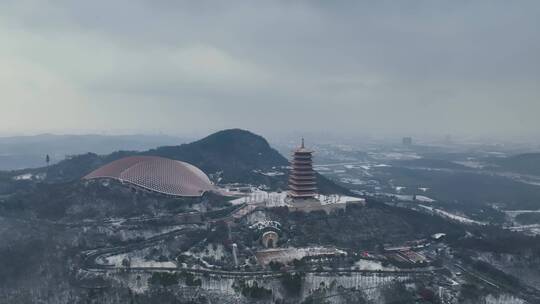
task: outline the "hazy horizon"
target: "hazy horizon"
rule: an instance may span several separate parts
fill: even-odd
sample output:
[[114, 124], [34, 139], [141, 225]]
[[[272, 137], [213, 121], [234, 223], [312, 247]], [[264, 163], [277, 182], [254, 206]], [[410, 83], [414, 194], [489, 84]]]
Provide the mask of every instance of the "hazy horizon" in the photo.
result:
[[[272, 145], [292, 145], [299, 144], [301, 138], [305, 138], [308, 145], [313, 146], [329, 144], [338, 144], [358, 146], [401, 145], [403, 137], [412, 137], [414, 145], [429, 145], [442, 146], [451, 145], [455, 146], [466, 145], [505, 145], [509, 148], [517, 144], [516, 148], [526, 148], [531, 151], [540, 151], [540, 144], [537, 137], [517, 137], [508, 138], [492, 136], [452, 136], [448, 134], [434, 134], [424, 135], [402, 133], [396, 134], [370, 134], [362, 133], [350, 135], [336, 134], [325, 132], [320, 133], [291, 131], [284, 133], [265, 133], [250, 129], [243, 129], [265, 138]], [[80, 140], [85, 137], [97, 137], [127, 139], [136, 140], [156, 140], [159, 144], [155, 147], [162, 145], [178, 145], [193, 142], [220, 131], [228, 129], [211, 130], [207, 132], [174, 134], [162, 133], [147, 133], [141, 132], [137, 133], [123, 132], [113, 133], [109, 132], [93, 133], [60, 133], [0, 134], [0, 144], [17, 144], [27, 142], [51, 141], [73, 139]], [[87, 153], [96, 151], [83, 151]]]
[[0, 135], [65, 134], [163, 134], [177, 136], [199, 137], [221, 129], [242, 128], [270, 137], [322, 134], [343, 136], [414, 137], [494, 138], [538, 140], [540, 104], [540, 41], [538, 37], [540, 2], [468, 1], [409, 1], [405, 3], [340, 1], [256, 2], [245, 1], [207, 2], [92, 1], [86, 2], [3, 1], [0, 5], [0, 37], [4, 43], [0, 51], [1, 104]]

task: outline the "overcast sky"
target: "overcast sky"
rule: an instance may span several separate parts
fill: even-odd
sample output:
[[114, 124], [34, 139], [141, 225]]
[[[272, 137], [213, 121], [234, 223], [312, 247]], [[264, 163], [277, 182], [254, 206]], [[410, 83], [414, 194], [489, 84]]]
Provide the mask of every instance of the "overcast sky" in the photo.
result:
[[285, 134], [290, 130], [297, 132], [315, 132], [389, 134], [428, 134], [523, 136], [540, 132], [540, 1], [168, 1], [46, 1], [2, 0], [0, 6], [0, 134], [67, 133], [103, 132], [114, 133], [134, 133], [202, 134], [224, 128], [241, 127], [265, 134]]

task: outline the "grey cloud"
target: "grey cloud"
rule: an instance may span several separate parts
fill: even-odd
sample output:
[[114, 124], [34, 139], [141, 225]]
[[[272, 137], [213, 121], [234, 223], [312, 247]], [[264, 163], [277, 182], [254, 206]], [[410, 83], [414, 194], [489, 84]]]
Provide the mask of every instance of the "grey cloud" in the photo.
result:
[[[540, 125], [534, 114], [539, 112], [540, 42], [538, 37], [540, 5], [537, 1], [418, 1], [401, 2], [373, 1], [268, 1], [6, 1], [0, 4], [0, 36], [3, 46], [0, 50], [0, 78], [7, 89], [0, 92], [2, 104], [13, 111], [0, 113], [0, 128], [14, 132], [39, 132], [51, 130], [128, 129], [140, 131], [155, 130], [173, 133], [191, 129], [202, 132], [225, 127], [241, 127], [269, 133], [299, 131], [347, 133], [364, 132], [387, 134], [435, 132], [446, 134], [533, 135]], [[46, 109], [54, 109], [47, 120], [40, 114]], [[299, 122], [299, 112], [305, 113], [305, 118]], [[30, 119], [33, 124], [20, 124]]]

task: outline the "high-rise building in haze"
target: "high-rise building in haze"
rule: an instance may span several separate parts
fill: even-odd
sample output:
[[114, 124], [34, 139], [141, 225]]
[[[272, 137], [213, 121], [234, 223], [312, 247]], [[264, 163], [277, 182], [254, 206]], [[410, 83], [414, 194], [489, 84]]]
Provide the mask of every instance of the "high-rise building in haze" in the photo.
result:
[[403, 137], [402, 142], [403, 145], [407, 146], [411, 146], [413, 144], [413, 140], [412, 137]]

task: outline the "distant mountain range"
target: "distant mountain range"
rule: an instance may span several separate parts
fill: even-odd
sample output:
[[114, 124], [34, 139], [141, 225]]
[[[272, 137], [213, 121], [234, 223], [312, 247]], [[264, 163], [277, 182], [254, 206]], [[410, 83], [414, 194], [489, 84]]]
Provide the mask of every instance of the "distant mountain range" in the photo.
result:
[[43, 135], [28, 136], [0, 137], [0, 170], [11, 170], [41, 167], [45, 165], [45, 157], [49, 154], [52, 164], [64, 159], [66, 156], [86, 153], [90, 151], [99, 154], [106, 154], [120, 150], [124, 150], [143, 151], [157, 146], [170, 145], [187, 142], [186, 139], [171, 136], [159, 135], [63, 135], [41, 134]]
[[[245, 183], [257, 185], [265, 185], [273, 189], [287, 189], [287, 167], [289, 163], [287, 159], [269, 145], [267, 141], [262, 137], [245, 130], [237, 129], [230, 129], [215, 133], [195, 142], [173, 146], [164, 146], [141, 152], [133, 151], [120, 151], [105, 155], [90, 153], [74, 156], [49, 167], [31, 170], [35, 173], [47, 171], [47, 182], [65, 182], [79, 179], [93, 170], [107, 163], [120, 158], [133, 155], [153, 155], [188, 162], [200, 168], [215, 180], [224, 183]], [[347, 189], [340, 186], [318, 174], [318, 187], [322, 193], [348, 193]]]

